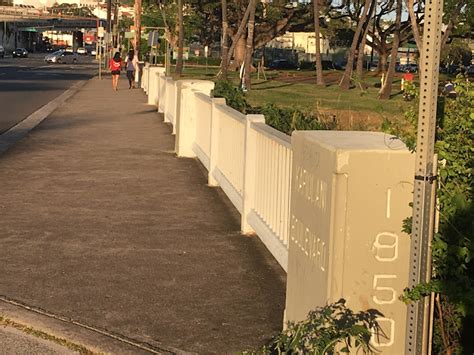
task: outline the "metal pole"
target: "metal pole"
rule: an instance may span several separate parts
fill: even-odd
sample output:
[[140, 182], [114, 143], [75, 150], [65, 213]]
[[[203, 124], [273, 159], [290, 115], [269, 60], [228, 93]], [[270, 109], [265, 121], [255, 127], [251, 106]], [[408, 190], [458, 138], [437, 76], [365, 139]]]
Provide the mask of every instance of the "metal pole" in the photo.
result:
[[[428, 282], [431, 277], [431, 243], [434, 227], [435, 182], [436, 176], [435, 164], [433, 164], [434, 154], [434, 146], [436, 126], [436, 111], [437, 105], [438, 83], [443, 5], [443, 0], [426, 1], [424, 26], [423, 35], [423, 45], [420, 58], [420, 97], [415, 168], [413, 214], [409, 276], [409, 286], [413, 287], [422, 282]], [[429, 347], [428, 341], [429, 333], [429, 298], [425, 298], [408, 306], [406, 342], [406, 354], [427, 354]]]

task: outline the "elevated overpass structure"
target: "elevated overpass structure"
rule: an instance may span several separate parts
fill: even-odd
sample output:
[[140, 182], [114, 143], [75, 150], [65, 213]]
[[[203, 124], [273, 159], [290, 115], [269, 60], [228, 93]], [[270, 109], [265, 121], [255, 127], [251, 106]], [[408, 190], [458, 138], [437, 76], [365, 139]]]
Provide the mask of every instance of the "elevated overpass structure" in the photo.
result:
[[86, 32], [90, 30], [94, 30], [99, 26], [105, 26], [105, 21], [94, 17], [86, 17], [54, 14], [34, 8], [20, 8], [8, 6], [0, 6], [0, 45], [3, 45], [8, 51], [18, 47], [23, 47], [31, 51], [40, 50], [45, 49], [38, 43], [42, 43], [42, 33], [49, 31], [53, 31], [54, 33], [73, 34], [73, 43], [78, 43], [79, 47], [82, 43], [82, 32]]
[[6, 6], [0, 6], [0, 22], [7, 23], [13, 23], [19, 31], [20, 30], [25, 28], [52, 29], [60, 31], [62, 30], [73, 31], [83, 29], [88, 29], [97, 28], [97, 26], [102, 24], [106, 21], [97, 18], [73, 16], [55, 14], [51, 14], [34, 8], [17, 8]]

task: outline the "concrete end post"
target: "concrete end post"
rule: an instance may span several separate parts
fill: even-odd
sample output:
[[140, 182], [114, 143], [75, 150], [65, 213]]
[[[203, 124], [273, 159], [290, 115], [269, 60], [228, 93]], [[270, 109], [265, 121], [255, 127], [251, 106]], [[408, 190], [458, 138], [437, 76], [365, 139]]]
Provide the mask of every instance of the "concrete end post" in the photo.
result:
[[404, 354], [407, 306], [398, 298], [408, 284], [410, 244], [410, 237], [402, 232], [402, 221], [412, 213], [408, 203], [412, 200], [414, 166], [414, 157], [403, 143], [384, 133], [367, 132], [297, 131], [292, 135], [293, 161], [291, 191], [290, 228], [287, 283], [286, 318], [289, 322], [303, 320], [309, 311], [317, 307], [344, 298], [353, 311], [376, 309], [384, 315], [378, 318], [378, 322], [385, 335], [372, 337], [372, 346], [386, 354]]

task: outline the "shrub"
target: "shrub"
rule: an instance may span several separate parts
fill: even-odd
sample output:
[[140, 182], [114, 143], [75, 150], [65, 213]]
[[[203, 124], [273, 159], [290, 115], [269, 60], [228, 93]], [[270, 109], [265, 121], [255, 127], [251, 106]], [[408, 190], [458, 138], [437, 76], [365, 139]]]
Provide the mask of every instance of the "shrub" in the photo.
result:
[[346, 307], [344, 298], [334, 303], [323, 307], [319, 307], [309, 313], [305, 321], [297, 322], [289, 322], [286, 330], [282, 331], [270, 344], [259, 351], [258, 354], [311, 354], [322, 355], [338, 353], [347, 353], [351, 352], [358, 353], [370, 354], [375, 352], [370, 343], [370, 339], [373, 332], [380, 337], [384, 336], [376, 320], [381, 314], [375, 310], [368, 310], [355, 313]]
[[[434, 353], [460, 354], [473, 352], [472, 330], [466, 324], [474, 320], [474, 217], [472, 198], [474, 181], [472, 175], [474, 163], [473, 157], [474, 147], [474, 99], [472, 83], [460, 76], [455, 82], [457, 97], [453, 99], [440, 97], [438, 101], [438, 113], [435, 149], [438, 154], [439, 164], [438, 191], [439, 229], [432, 242], [433, 267], [433, 280], [427, 284], [421, 284], [405, 291], [403, 298], [406, 302], [416, 301], [435, 292], [435, 328], [433, 342]], [[416, 149], [416, 130], [418, 118], [417, 99], [413, 106], [406, 114], [407, 124], [403, 125], [395, 122], [386, 122], [384, 127], [387, 131], [400, 137], [412, 150]], [[409, 218], [406, 224], [409, 233], [411, 226]], [[465, 342], [463, 350], [462, 336]]]
[[226, 99], [227, 105], [242, 113], [246, 114], [250, 113], [257, 114], [263, 114], [267, 124], [284, 133], [290, 135], [293, 130], [331, 130], [336, 128], [336, 122], [332, 118], [331, 120], [321, 119], [322, 115], [316, 115], [315, 113], [302, 111], [295, 108], [280, 108], [272, 104], [268, 104], [261, 107], [251, 107], [246, 100], [245, 93], [239, 88], [229, 81], [220, 80], [216, 82], [213, 94], [214, 97], [222, 97]]
[[213, 96], [218, 97], [225, 98], [228, 106], [233, 108], [236, 110], [245, 114], [250, 110], [250, 105], [247, 103], [244, 92], [239, 88], [229, 81], [224, 80], [220, 80], [215, 83], [215, 87], [213, 91]]
[[259, 109], [258, 113], [265, 115], [265, 119], [267, 124], [289, 135], [295, 130], [331, 130], [336, 128], [336, 121], [329, 121], [321, 120], [317, 115], [312, 112], [306, 112], [293, 108], [280, 108], [272, 104], [268, 104]]

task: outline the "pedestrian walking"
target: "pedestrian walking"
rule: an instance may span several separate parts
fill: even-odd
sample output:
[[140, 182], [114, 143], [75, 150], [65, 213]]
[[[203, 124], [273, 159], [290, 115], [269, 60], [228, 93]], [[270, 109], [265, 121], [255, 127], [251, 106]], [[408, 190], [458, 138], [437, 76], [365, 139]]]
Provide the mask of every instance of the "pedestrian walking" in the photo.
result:
[[117, 51], [112, 59], [110, 59], [109, 66], [112, 76], [112, 86], [113, 90], [117, 91], [118, 81], [119, 78], [122, 65], [122, 62], [119, 51], [118, 53]]
[[134, 50], [130, 50], [127, 57], [126, 61], [126, 65], [127, 77], [129, 84], [129, 89], [135, 89], [135, 85], [134, 74], [137, 67], [138, 61], [136, 57], [135, 58]]

